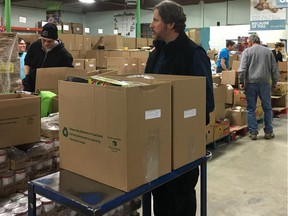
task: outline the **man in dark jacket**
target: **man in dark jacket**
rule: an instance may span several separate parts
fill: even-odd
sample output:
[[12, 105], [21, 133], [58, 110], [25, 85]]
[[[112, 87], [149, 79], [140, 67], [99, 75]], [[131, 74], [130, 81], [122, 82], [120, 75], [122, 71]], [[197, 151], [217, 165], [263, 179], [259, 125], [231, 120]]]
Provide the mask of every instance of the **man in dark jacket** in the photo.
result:
[[[177, 75], [206, 76], [206, 98], [199, 98], [199, 100], [206, 100], [206, 124], [209, 124], [209, 113], [214, 110], [214, 103], [212, 77], [210, 61], [204, 49], [188, 38], [184, 31], [186, 26], [186, 17], [181, 6], [174, 2], [166, 0], [155, 6], [154, 11], [153, 20], [150, 26], [152, 30], [154, 39], [154, 49], [150, 55], [147, 62], [145, 73], [172, 74]], [[154, 206], [154, 212], [155, 216], [192, 216], [196, 214], [196, 194], [195, 187], [197, 183], [199, 175], [199, 169], [196, 168], [179, 177], [153, 190]], [[195, 97], [197, 97], [197, 92], [194, 92]]]
[[24, 71], [26, 75], [24, 79], [23, 78], [23, 83], [24, 91], [34, 92], [35, 90], [36, 72], [37, 68], [58, 67], [73, 67], [73, 59], [70, 53], [65, 49], [64, 45], [58, 38], [58, 31], [57, 26], [51, 23], [48, 23], [43, 26], [40, 39], [31, 44], [25, 58], [25, 62]]

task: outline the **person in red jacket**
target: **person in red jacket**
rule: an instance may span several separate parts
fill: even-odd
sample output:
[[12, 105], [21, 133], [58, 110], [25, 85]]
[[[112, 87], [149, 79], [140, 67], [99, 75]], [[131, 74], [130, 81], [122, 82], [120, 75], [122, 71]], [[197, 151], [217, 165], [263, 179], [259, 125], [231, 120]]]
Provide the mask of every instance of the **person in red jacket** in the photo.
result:
[[43, 26], [40, 39], [31, 44], [26, 55], [24, 63], [25, 63], [24, 70], [26, 76], [23, 80], [24, 91], [35, 92], [35, 88], [36, 74], [37, 68], [58, 67], [73, 67], [73, 58], [69, 52], [66, 49], [61, 41], [62, 40], [58, 40], [58, 30], [56, 25], [52, 23], [48, 23]]

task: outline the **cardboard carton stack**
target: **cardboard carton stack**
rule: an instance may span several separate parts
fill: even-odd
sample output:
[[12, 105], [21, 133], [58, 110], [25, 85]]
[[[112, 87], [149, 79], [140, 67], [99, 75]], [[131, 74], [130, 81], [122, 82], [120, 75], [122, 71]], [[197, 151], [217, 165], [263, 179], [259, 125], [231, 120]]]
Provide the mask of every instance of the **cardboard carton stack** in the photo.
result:
[[288, 97], [287, 95], [288, 91], [287, 72], [287, 62], [278, 62], [278, 67], [280, 74], [280, 78], [276, 89], [272, 89], [271, 95], [272, 95], [271, 101], [273, 110], [277, 112], [280, 111], [285, 110], [288, 106]]
[[[137, 76], [130, 77], [122, 76], [104, 77], [94, 76], [91, 81], [97, 85], [60, 81], [59, 85], [60, 121], [60, 167], [119, 189], [124, 191], [128, 191], [134, 188], [151, 181], [179, 167], [205, 156], [205, 101], [193, 96], [192, 92], [199, 91], [203, 95], [199, 98], [205, 98], [205, 79], [201, 77], [167, 76], [155, 76], [152, 80]], [[130, 87], [123, 87], [124, 83], [128, 83]], [[110, 82], [111, 79], [118, 82]]]

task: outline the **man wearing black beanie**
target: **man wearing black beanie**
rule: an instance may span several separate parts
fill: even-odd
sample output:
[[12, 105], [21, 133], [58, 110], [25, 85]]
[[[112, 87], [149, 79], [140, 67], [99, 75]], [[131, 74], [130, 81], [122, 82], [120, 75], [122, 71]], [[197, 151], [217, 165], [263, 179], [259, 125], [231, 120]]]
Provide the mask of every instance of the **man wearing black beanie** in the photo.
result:
[[73, 58], [69, 52], [65, 49], [64, 45], [58, 38], [58, 30], [56, 25], [52, 23], [48, 23], [43, 26], [40, 39], [31, 44], [25, 58], [25, 62], [24, 71], [26, 75], [23, 81], [23, 86], [24, 91], [35, 92], [36, 72], [37, 68], [58, 67], [73, 67]]

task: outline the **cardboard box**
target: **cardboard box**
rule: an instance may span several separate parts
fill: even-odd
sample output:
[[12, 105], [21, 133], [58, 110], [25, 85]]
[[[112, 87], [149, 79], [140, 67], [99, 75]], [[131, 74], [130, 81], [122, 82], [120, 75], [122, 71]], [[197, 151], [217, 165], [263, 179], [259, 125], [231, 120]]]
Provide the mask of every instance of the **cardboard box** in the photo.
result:
[[58, 81], [61, 80], [66, 80], [67, 76], [70, 75], [84, 77], [88, 76], [87, 75], [87, 71], [82, 69], [78, 69], [66, 67], [53, 67], [49, 68], [38, 68], [37, 71], [36, 81], [35, 88], [37, 90], [46, 90], [51, 91], [57, 93], [58, 91]]
[[0, 148], [8, 147], [23, 144], [36, 142], [40, 141], [40, 96], [21, 94], [2, 94], [0, 97]]
[[216, 141], [230, 134], [230, 132], [229, 128], [230, 124], [229, 120], [224, 120], [226, 121], [219, 122], [214, 125], [214, 141]]
[[126, 87], [108, 86], [97, 86], [86, 84], [60, 81], [59, 88], [60, 134], [60, 141], [61, 145], [60, 152], [60, 167], [124, 191], [128, 191], [153, 180], [171, 171], [171, 138], [169, 135], [171, 131], [171, 85], [167, 83], [125, 88]]
[[72, 23], [72, 33], [75, 34], [83, 35], [83, 24], [81, 23]]
[[288, 94], [277, 97], [271, 99], [272, 107], [288, 107], [288, 95], [286, 95]]
[[284, 95], [287, 94], [288, 88], [288, 82], [278, 82], [276, 88], [274, 89], [273, 87], [271, 90], [271, 95], [278, 96]]
[[232, 64], [232, 70], [238, 71], [240, 61], [236, 61], [234, 60]]
[[215, 103], [219, 103], [221, 102], [225, 103], [226, 99], [226, 85], [221, 85], [215, 86], [214, 84], [213, 89], [214, 97], [214, 101]]
[[225, 114], [226, 118], [228, 118], [230, 121], [230, 125], [239, 126], [247, 125], [247, 113], [245, 109], [235, 110], [237, 109], [228, 108], [230, 109], [227, 109]]
[[72, 34], [72, 24], [69, 22], [63, 22], [61, 23], [62, 29], [62, 33], [65, 34]]
[[214, 83], [218, 85], [222, 84], [221, 83], [221, 78], [219, 74], [214, 74], [212, 75], [213, 83]]
[[147, 38], [136, 38], [136, 47], [135, 48], [147, 47], [148, 46], [147, 42]]
[[134, 51], [129, 51], [130, 55], [130, 57], [137, 58], [144, 58], [148, 59], [149, 55], [149, 51], [145, 51], [133, 50]]
[[288, 70], [287, 71], [288, 66], [288, 62], [287, 61], [285, 62], [278, 62], [278, 68], [280, 72], [283, 71], [283, 72], [287, 72]]
[[138, 61], [136, 58], [132, 58], [114, 57], [107, 57], [107, 69], [112, 69], [118, 71], [119, 76], [120, 75], [125, 74], [137, 74], [138, 72]]
[[70, 51], [71, 50], [75, 50], [75, 35], [73, 34], [61, 34], [60, 36], [59, 34], [59, 39], [63, 42], [66, 49]]
[[233, 62], [238, 60], [239, 59], [239, 55], [235, 54], [228, 56], [230, 57], [229, 60], [229, 68], [233, 68], [232, 67]]
[[73, 65], [75, 69], [85, 69], [85, 59], [73, 59]]
[[108, 56], [111, 57], [126, 57], [126, 58], [130, 57], [130, 53], [129, 51], [119, 50], [109, 50], [108, 52]]
[[[234, 105], [243, 106], [241, 107], [246, 107], [246, 95], [243, 93], [237, 92], [239, 93], [235, 92], [234, 93]], [[256, 106], [259, 105], [261, 105], [261, 100], [260, 102], [259, 96], [257, 99]]]
[[233, 104], [234, 102], [234, 88], [230, 85], [226, 85], [226, 99], [225, 103], [228, 104]]
[[91, 71], [96, 70], [96, 58], [92, 58], [90, 59], [85, 59], [84, 65], [84, 69], [88, 70], [86, 71]]
[[124, 43], [123, 36], [119, 35], [105, 35], [103, 39], [103, 44], [104, 42], [105, 48], [106, 50], [115, 49], [123, 49], [124, 45]]
[[280, 71], [279, 83], [280, 82], [287, 82], [288, 81], [287, 76], [287, 71]]
[[[206, 97], [206, 85], [205, 78], [201, 77], [185, 76], [150, 74], [155, 79], [161, 81], [170, 82], [172, 86], [172, 153], [172, 169], [176, 169], [200, 158], [206, 156], [206, 137], [205, 133], [206, 103], [205, 99]], [[197, 97], [192, 96], [197, 91]]]
[[214, 125], [207, 125], [206, 128], [206, 145], [212, 143], [214, 140]]
[[219, 102], [215, 103], [214, 111], [215, 115], [215, 119], [216, 121], [219, 120], [223, 120], [225, 117], [225, 102]]
[[135, 49], [136, 47], [136, 40], [135, 38], [127, 37], [123, 37], [123, 43], [124, 47], [127, 47], [129, 49]]
[[87, 50], [85, 51], [90, 50], [92, 49], [92, 43], [93, 37], [89, 35], [83, 35], [83, 50]]
[[75, 38], [74, 44], [75, 42], [74, 49], [77, 50], [83, 50], [84, 48], [84, 39], [83, 35], [75, 35], [75, 36], [74, 40]]
[[238, 81], [238, 72], [234, 71], [236, 70], [233, 70], [229, 71], [222, 71], [221, 84], [226, 84], [224, 85], [228, 84], [233, 85], [237, 85]]

